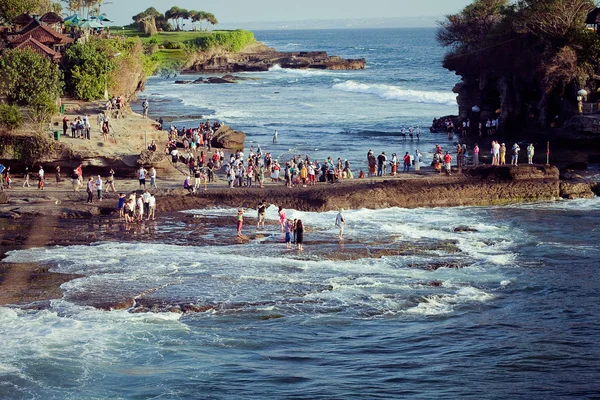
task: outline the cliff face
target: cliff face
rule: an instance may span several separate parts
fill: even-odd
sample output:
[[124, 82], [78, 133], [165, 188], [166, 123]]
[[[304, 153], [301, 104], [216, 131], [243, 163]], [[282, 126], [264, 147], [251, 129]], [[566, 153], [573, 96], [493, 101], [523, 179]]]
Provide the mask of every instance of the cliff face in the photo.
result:
[[241, 53], [233, 53], [220, 50], [213, 50], [196, 54], [186, 65], [183, 70], [184, 73], [217, 73], [240, 72], [254, 72], [267, 71], [274, 66], [279, 64], [282, 68], [299, 69], [355, 70], [365, 69], [366, 65], [366, 59], [346, 59], [336, 56], [330, 56], [325, 52], [279, 52], [263, 44], [259, 43], [247, 47]]

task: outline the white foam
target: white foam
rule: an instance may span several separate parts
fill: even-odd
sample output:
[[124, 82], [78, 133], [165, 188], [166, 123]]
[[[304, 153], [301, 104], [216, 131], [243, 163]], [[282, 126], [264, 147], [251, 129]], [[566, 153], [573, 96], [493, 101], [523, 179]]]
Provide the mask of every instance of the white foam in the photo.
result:
[[347, 73], [343, 72], [333, 71], [329, 70], [313, 69], [297, 69], [283, 68], [277, 64], [272, 67], [269, 70], [270, 73], [293, 75], [304, 77], [332, 76], [339, 75], [343, 73], [347, 75]]
[[482, 290], [472, 287], [462, 287], [454, 294], [446, 294], [426, 296], [422, 299], [423, 301], [416, 306], [404, 311], [408, 314], [415, 314], [428, 316], [445, 315], [453, 312], [456, 305], [470, 303], [484, 303], [492, 300], [494, 296]]
[[333, 89], [346, 92], [368, 94], [372, 94], [387, 100], [393, 100], [406, 102], [451, 105], [456, 105], [456, 95], [451, 93], [443, 92], [435, 92], [407, 89], [402, 88], [397, 86], [381, 84], [366, 84], [353, 81], [352, 80], [341, 83], [337, 83], [333, 85]]

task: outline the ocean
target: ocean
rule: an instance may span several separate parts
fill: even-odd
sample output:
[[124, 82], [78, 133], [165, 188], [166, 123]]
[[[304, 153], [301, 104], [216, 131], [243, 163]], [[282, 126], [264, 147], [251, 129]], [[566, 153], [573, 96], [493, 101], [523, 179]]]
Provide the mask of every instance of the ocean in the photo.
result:
[[[278, 228], [276, 205], [269, 207], [267, 229], [256, 232], [249, 218], [243, 231], [252, 239], [248, 242], [233, 241], [235, 227], [221, 223], [237, 211], [229, 208], [193, 210], [164, 218], [150, 226], [121, 232], [122, 240], [108, 240], [99, 227], [97, 244], [10, 251], [3, 261], [11, 263], [40, 263], [53, 271], [86, 276], [63, 285], [64, 298], [52, 301], [46, 310], [0, 306], [0, 399], [459, 399], [591, 399], [600, 397], [600, 313], [599, 308], [600, 200], [594, 199], [504, 206], [421, 209], [346, 210], [347, 227], [343, 244], [336, 242], [335, 212], [322, 213], [287, 210], [288, 216], [301, 219], [306, 227], [304, 252], [287, 251]], [[435, 143], [449, 139], [424, 132], [433, 117], [457, 112], [451, 90], [457, 78], [440, 67], [443, 50], [435, 43], [433, 29], [256, 32], [258, 39], [280, 50], [325, 50], [341, 56], [368, 58], [368, 70], [347, 72], [274, 70], [245, 76], [257, 78], [237, 85], [174, 85], [172, 79], [152, 78], [147, 85], [152, 115], [179, 115], [177, 126], [191, 126], [199, 121], [188, 116], [219, 118], [248, 134], [248, 145], [258, 144], [282, 158], [295, 151], [318, 157], [346, 157], [360, 169], [367, 151], [431, 151]], [[92, 305], [133, 297], [130, 310], [102, 311]], [[420, 141], [400, 138], [399, 127], [422, 127]], [[185, 305], [199, 307], [202, 311], [183, 315], [172, 311]], [[270, 145], [273, 129], [280, 131], [280, 143]]]

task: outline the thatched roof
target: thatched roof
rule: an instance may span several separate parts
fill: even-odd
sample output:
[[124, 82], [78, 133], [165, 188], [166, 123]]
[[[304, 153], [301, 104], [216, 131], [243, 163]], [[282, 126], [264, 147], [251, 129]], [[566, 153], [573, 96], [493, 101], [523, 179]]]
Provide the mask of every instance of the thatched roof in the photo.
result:
[[26, 25], [30, 23], [34, 18], [30, 15], [28, 13], [24, 13], [18, 16], [13, 19], [13, 23], [17, 25]]
[[49, 12], [45, 14], [40, 18], [40, 21], [45, 23], [48, 24], [62, 23], [63, 19], [57, 14], [53, 12]]
[[600, 25], [600, 8], [596, 8], [596, 9], [589, 13], [586, 20], [586, 24], [591, 25]]

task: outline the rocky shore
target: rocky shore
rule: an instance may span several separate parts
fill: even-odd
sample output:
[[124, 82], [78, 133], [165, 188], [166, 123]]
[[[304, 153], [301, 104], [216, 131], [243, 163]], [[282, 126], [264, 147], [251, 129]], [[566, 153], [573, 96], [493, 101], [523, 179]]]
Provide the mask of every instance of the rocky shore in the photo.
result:
[[[158, 221], [127, 226], [119, 222], [116, 215], [117, 193], [107, 193], [101, 203], [85, 204], [85, 192], [73, 192], [68, 183], [49, 184], [44, 191], [19, 187], [0, 193], [0, 241], [0, 246], [4, 252], [16, 249], [51, 246], [86, 245], [100, 241], [139, 241], [169, 240], [171, 232], [157, 229], [163, 221], [181, 221], [183, 228], [194, 232], [194, 240], [207, 241], [212, 245], [223, 245], [231, 241], [229, 237], [205, 237], [196, 233], [214, 226], [235, 226], [235, 215], [206, 220], [177, 212], [184, 210], [211, 207], [239, 207], [254, 208], [259, 200], [290, 209], [309, 211], [327, 211], [345, 209], [403, 207], [489, 206], [523, 202], [551, 201], [561, 198], [589, 198], [600, 193], [600, 186], [573, 173], [560, 175], [556, 167], [523, 165], [518, 167], [504, 166], [500, 167], [484, 166], [468, 169], [450, 176], [441, 176], [427, 170], [420, 174], [402, 174], [398, 177], [352, 180], [333, 185], [323, 184], [305, 188], [300, 186], [289, 188], [280, 183], [269, 183], [263, 188], [227, 188], [224, 182], [209, 186], [206, 192], [191, 194], [181, 188], [181, 179], [159, 180], [160, 189], [153, 191], [157, 197]], [[62, 297], [61, 284], [78, 277], [53, 273], [41, 264], [8, 264], [0, 262], [0, 305], [18, 304], [36, 308], [45, 308], [49, 299]], [[330, 257], [363, 258], [366, 250], [369, 256], [432, 250], [417, 248], [379, 249], [381, 244], [349, 243], [345, 244], [343, 253], [333, 243], [318, 243], [320, 248]], [[105, 297], [91, 294], [83, 298], [70, 300], [103, 309], [129, 308], [133, 305], [131, 295]], [[150, 296], [141, 296], [134, 312], [158, 310], [178, 312], [202, 312], [202, 307], [189, 309], [187, 304], [165, 305], [155, 304]], [[127, 193], [138, 189], [137, 180], [121, 179], [116, 181], [118, 190]], [[456, 265], [426, 265], [425, 269], [448, 268], [461, 268]], [[456, 231], [469, 231], [470, 226], [450, 227]], [[247, 215], [249, 225], [254, 223], [254, 213]], [[446, 248], [453, 243], [439, 243]], [[182, 233], [182, 239], [189, 236]]]

